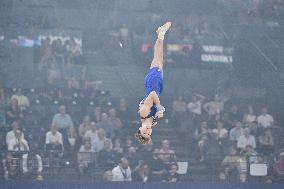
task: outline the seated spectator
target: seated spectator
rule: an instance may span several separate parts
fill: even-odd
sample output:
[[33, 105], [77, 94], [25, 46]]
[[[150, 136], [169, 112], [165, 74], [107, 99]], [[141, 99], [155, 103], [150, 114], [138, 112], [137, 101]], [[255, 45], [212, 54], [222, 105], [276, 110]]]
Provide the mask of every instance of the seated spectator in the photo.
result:
[[91, 115], [92, 119], [93, 120], [97, 123], [101, 121], [102, 109], [100, 106], [99, 106], [95, 107], [95, 108]]
[[13, 121], [15, 121], [23, 117], [23, 113], [22, 115], [21, 112], [18, 106], [18, 102], [17, 99], [11, 99], [9, 105], [6, 110], [6, 121], [8, 125], [11, 125]]
[[122, 158], [119, 163], [118, 166], [114, 167], [112, 171], [113, 177], [113, 181], [132, 181], [132, 176], [131, 169], [130, 169], [128, 160], [126, 158]]
[[98, 154], [98, 162], [99, 166], [103, 168], [105, 170], [107, 170], [111, 168], [115, 165], [116, 157], [115, 151], [112, 148], [112, 144], [110, 140], [108, 139], [104, 141], [104, 147]]
[[284, 181], [284, 152], [282, 152], [281, 151], [279, 160], [276, 161], [273, 166], [274, 179], [277, 181]]
[[106, 113], [102, 113], [101, 116], [101, 120], [102, 121], [98, 122], [97, 127], [99, 129], [101, 128], [105, 130], [106, 134], [107, 137], [109, 138], [113, 138], [114, 136], [114, 125], [110, 122], [107, 114]]
[[26, 110], [30, 105], [29, 99], [26, 96], [22, 94], [22, 89], [20, 88], [18, 88], [16, 92], [16, 94], [12, 95], [11, 100], [14, 99], [16, 99], [18, 101], [18, 105], [20, 109], [22, 109]]
[[219, 121], [218, 123], [217, 121], [217, 128], [212, 130], [212, 132], [216, 133], [217, 135], [217, 139], [221, 141], [225, 141], [228, 137], [228, 130], [223, 127], [223, 123]]
[[129, 147], [130, 147], [134, 146], [136, 149], [136, 146], [135, 146], [133, 141], [131, 137], [129, 136], [127, 136], [126, 139], [125, 147], [125, 151], [128, 151]]
[[236, 142], [238, 141], [239, 137], [243, 135], [244, 129], [242, 127], [242, 123], [240, 122], [236, 122], [235, 125], [235, 127], [231, 129], [229, 134], [230, 136], [230, 140]]
[[217, 134], [213, 132], [210, 132], [209, 136], [208, 134], [208, 139], [205, 141], [204, 146], [204, 161], [207, 167], [207, 173], [208, 179], [212, 179], [212, 175], [214, 175], [217, 173], [217, 169], [216, 164], [218, 164], [221, 162], [222, 156], [223, 155], [222, 152], [221, 147], [218, 140], [217, 139]]
[[[8, 132], [7, 131], [6, 138], [6, 144], [8, 145], [9, 142], [13, 140], [14, 142], [16, 139], [16, 131], [19, 130], [19, 122], [17, 121], [13, 121], [12, 125], [11, 123], [12, 130]], [[26, 138], [24, 136], [24, 133], [20, 133], [22, 134], [22, 138]]]
[[242, 115], [239, 111], [237, 106], [235, 105], [233, 105], [230, 109], [229, 114], [230, 120], [234, 121], [232, 122], [241, 121], [242, 119]]
[[128, 158], [130, 168], [133, 169], [136, 167], [140, 158], [136, 151], [136, 148], [132, 146], [130, 148], [129, 146], [126, 156], [127, 160]]
[[15, 138], [10, 139], [7, 144], [8, 148], [8, 151], [29, 151], [29, 148], [28, 143], [23, 137], [23, 136], [22, 132], [18, 129], [13, 133], [15, 134]]
[[151, 180], [156, 181], [162, 181], [166, 180], [167, 172], [168, 174], [166, 166], [161, 158], [161, 156], [159, 152], [159, 149], [155, 148], [157, 149], [154, 149], [152, 154], [151, 159], [147, 160], [149, 161], [148, 164], [150, 168], [151, 174], [150, 172], [151, 178]]
[[171, 149], [169, 140], [163, 140], [162, 145], [162, 147], [159, 152], [160, 153], [160, 157], [163, 161], [163, 162], [167, 164], [170, 163], [175, 162], [176, 158], [174, 150]]
[[192, 113], [193, 118], [195, 118], [201, 116], [202, 112], [202, 104], [205, 98], [204, 96], [197, 94], [196, 93], [193, 97], [193, 101], [188, 103], [187, 107], [190, 113]]
[[214, 100], [206, 103], [203, 106], [204, 110], [207, 112], [210, 119], [214, 116], [218, 115], [219, 114], [223, 111], [224, 104], [226, 100], [227, 99], [221, 99], [221, 97], [220, 96], [216, 94], [214, 97]]
[[235, 180], [240, 177], [238, 175], [237, 177], [235, 176], [240, 174], [240, 156], [237, 155], [237, 151], [235, 147], [231, 147], [229, 150], [229, 154], [225, 156], [224, 160], [222, 162], [223, 172], [226, 179], [231, 180]]
[[172, 164], [170, 167], [170, 169], [167, 174], [167, 181], [170, 182], [178, 182], [180, 179], [180, 177], [178, 173], [177, 172], [178, 168], [177, 164]]
[[148, 165], [150, 161], [152, 158], [153, 144], [152, 140], [151, 142], [145, 145], [143, 145], [143, 147], [139, 149], [138, 153], [142, 160], [146, 162]]
[[258, 151], [262, 154], [267, 156], [273, 153], [274, 149], [274, 145], [273, 136], [271, 130], [272, 129], [266, 129], [264, 133], [260, 136], [258, 138], [259, 144], [258, 149], [259, 149]]
[[98, 133], [97, 128], [95, 122], [92, 122], [91, 125], [91, 130], [86, 131], [85, 136], [84, 134], [84, 138], [91, 138], [91, 141], [94, 142], [98, 137]]
[[84, 138], [83, 144], [80, 148], [77, 156], [78, 166], [79, 171], [79, 175], [82, 177], [82, 176], [86, 176], [91, 174], [92, 163], [93, 163], [95, 158], [94, 151], [93, 151], [90, 138], [86, 138], [85, 140]]
[[128, 107], [127, 102], [125, 98], [121, 98], [120, 101], [118, 112], [118, 117], [119, 117], [121, 121], [125, 123], [129, 118], [129, 113], [130, 111]]
[[64, 137], [64, 146], [65, 152], [64, 154], [66, 159], [67, 159], [73, 164], [75, 163], [76, 155], [77, 151], [78, 152], [81, 142], [81, 138], [79, 138], [76, 128], [73, 126], [68, 128], [66, 137]]
[[195, 131], [195, 138], [197, 141], [199, 152], [200, 157], [200, 161], [203, 161], [204, 159], [204, 144], [208, 138], [208, 135], [210, 131], [207, 125], [207, 122], [201, 122], [200, 127], [198, 127]]
[[23, 177], [26, 179], [30, 179], [43, 180], [42, 174], [43, 166], [42, 159], [38, 153], [37, 155], [34, 145], [32, 145], [31, 150], [30, 152], [23, 155], [22, 158], [22, 159]]
[[123, 151], [124, 153], [124, 151], [121, 144], [121, 140], [119, 139], [115, 139], [114, 144], [114, 148], [113, 149], [116, 155], [115, 155], [117, 159], [121, 159], [124, 155]]
[[4, 171], [4, 179], [6, 180], [15, 179], [19, 177], [21, 171], [20, 170], [20, 159], [14, 157], [12, 152], [8, 152], [7, 151], [6, 156], [3, 160], [2, 163]]
[[251, 135], [250, 134], [250, 130], [251, 129], [248, 128], [244, 129], [243, 135], [241, 135], [238, 139], [237, 143], [237, 147], [242, 150], [244, 150], [247, 145], [249, 145], [253, 147], [254, 149], [256, 148], [256, 144], [255, 137]]
[[252, 106], [248, 106], [247, 112], [244, 116], [243, 119], [243, 123], [249, 126], [254, 122], [257, 120], [256, 115], [255, 116], [253, 108]]
[[264, 129], [260, 129], [258, 124], [257, 121], [254, 121], [250, 123], [249, 127], [252, 135], [255, 136], [259, 136], [260, 132], [264, 131], [262, 130]]
[[106, 133], [103, 129], [99, 129], [98, 132], [98, 137], [93, 141], [92, 142], [92, 150], [95, 152], [99, 152], [104, 148], [104, 144], [105, 140], [108, 140], [107, 136], [106, 138]]
[[69, 114], [66, 113], [66, 109], [64, 105], [61, 105], [59, 108], [59, 113], [55, 114], [52, 121], [52, 125], [56, 125], [57, 126], [59, 130], [65, 130], [69, 127], [73, 126], [73, 123], [71, 118]]
[[91, 121], [91, 119], [89, 115], [85, 115], [87, 116], [84, 116], [83, 121], [79, 126], [79, 136], [83, 138], [85, 136], [86, 132], [92, 130], [92, 128], [95, 123]]
[[273, 126], [274, 122], [274, 121], [273, 117], [269, 114], [267, 112], [267, 108], [265, 107], [264, 106], [261, 110], [261, 116], [260, 114], [257, 118], [258, 125], [263, 128], [268, 128]]
[[57, 126], [55, 125], [51, 125], [51, 130], [46, 133], [46, 137], [45, 144], [46, 144], [48, 149], [50, 150], [55, 149], [63, 149], [63, 139], [62, 135], [58, 130]]
[[121, 136], [122, 134], [122, 126], [123, 126], [121, 121], [116, 115], [116, 110], [113, 108], [112, 107], [109, 111], [109, 122], [112, 123], [110, 124], [114, 126], [114, 131], [116, 136]]
[[145, 162], [140, 160], [139, 163], [135, 169], [133, 170], [132, 175], [132, 180], [135, 181], [142, 182], [146, 182], [152, 179], [150, 177], [150, 173], [149, 166]]
[[103, 175], [103, 179], [102, 177], [103, 182], [109, 182], [113, 181], [113, 176], [112, 171], [105, 171]]

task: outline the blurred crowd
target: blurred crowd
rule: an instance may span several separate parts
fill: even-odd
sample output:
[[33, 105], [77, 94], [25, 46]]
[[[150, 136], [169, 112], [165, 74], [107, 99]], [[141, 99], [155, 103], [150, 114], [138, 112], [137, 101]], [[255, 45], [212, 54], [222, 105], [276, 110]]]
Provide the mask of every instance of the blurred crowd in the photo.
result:
[[249, 176], [251, 172], [249, 165], [254, 164], [264, 164], [268, 166], [268, 176], [262, 180], [269, 182], [283, 180], [282, 166], [278, 163], [283, 161], [283, 144], [279, 144], [283, 130], [282, 128], [279, 128], [274, 120], [273, 115], [269, 114], [268, 110], [266, 106], [255, 106], [260, 108], [256, 110], [253, 106], [247, 103], [233, 102], [227, 96], [215, 95], [212, 100], [208, 100], [203, 96], [199, 94], [195, 94], [189, 102], [185, 101], [182, 96], [175, 100], [172, 107], [173, 110], [172, 115], [173, 123], [178, 129], [179, 134], [186, 144], [190, 145], [195, 144], [195, 149], [191, 147], [190, 151], [197, 152], [192, 154], [199, 154], [193, 158], [196, 158], [206, 166], [208, 178], [212, 178], [212, 175], [220, 175], [219, 179], [223, 181], [228, 180], [239, 180], [243, 183], [252, 178]]

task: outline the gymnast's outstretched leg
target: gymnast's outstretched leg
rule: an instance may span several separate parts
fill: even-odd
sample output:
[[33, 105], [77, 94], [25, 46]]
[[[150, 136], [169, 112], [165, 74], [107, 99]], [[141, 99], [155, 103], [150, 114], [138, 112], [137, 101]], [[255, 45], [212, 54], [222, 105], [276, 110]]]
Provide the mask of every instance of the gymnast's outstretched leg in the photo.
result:
[[162, 71], [163, 69], [163, 48], [164, 36], [166, 32], [171, 26], [171, 22], [167, 22], [167, 23], [158, 28], [156, 32], [157, 32], [158, 36], [154, 46], [154, 55], [150, 68], [157, 67], [159, 67]]

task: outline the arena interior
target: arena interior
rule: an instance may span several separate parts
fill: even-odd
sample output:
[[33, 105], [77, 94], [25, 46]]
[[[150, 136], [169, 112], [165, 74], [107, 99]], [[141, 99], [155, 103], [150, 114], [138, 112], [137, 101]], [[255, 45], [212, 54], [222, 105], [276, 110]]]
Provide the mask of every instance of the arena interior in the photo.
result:
[[[0, 0], [0, 189], [51, 188], [156, 188], [284, 188], [284, 33], [284, 0], [62, 0]], [[156, 29], [167, 21], [172, 21], [172, 26], [165, 36], [164, 45], [164, 90], [160, 101], [166, 109], [164, 116], [153, 129], [152, 142], [143, 146], [133, 136], [141, 124], [137, 111], [139, 103], [144, 96], [144, 80], [153, 57], [153, 48], [156, 38]]]

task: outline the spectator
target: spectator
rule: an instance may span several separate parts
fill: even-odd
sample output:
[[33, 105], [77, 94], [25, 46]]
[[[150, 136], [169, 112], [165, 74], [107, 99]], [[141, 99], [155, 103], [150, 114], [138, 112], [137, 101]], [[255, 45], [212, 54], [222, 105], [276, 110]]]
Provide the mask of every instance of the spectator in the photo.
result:
[[128, 148], [128, 152], [126, 156], [127, 160], [128, 158], [130, 168], [133, 169], [137, 166], [139, 159], [139, 157], [136, 151], [136, 148], [132, 146]]
[[151, 174], [151, 179], [154, 181], [161, 181], [166, 180], [167, 171], [166, 166], [161, 158], [161, 156], [159, 152], [159, 149], [155, 148], [153, 151], [151, 158], [150, 160], [149, 158], [149, 163], [148, 163], [150, 168]]
[[86, 133], [87, 132], [91, 130], [92, 130], [94, 124], [96, 124], [92, 121], [91, 120], [91, 119], [89, 115], [85, 115], [87, 116], [84, 116], [83, 121], [79, 126], [79, 135], [80, 137], [84, 137]]
[[92, 120], [93, 120], [97, 123], [101, 121], [102, 110], [101, 107], [97, 106], [97, 108], [96, 106], [92, 115]]
[[149, 166], [145, 162], [140, 160], [138, 165], [134, 170], [132, 175], [133, 181], [144, 182], [144, 183], [152, 179], [150, 177], [150, 173]]
[[178, 173], [177, 172], [178, 168], [177, 164], [173, 164], [170, 166], [170, 170], [168, 172], [167, 177], [167, 181], [170, 182], [178, 182], [180, 179], [180, 177]]
[[42, 174], [43, 166], [42, 159], [39, 154], [37, 154], [34, 147], [31, 147], [31, 151], [30, 152], [23, 155], [22, 158], [23, 176], [24, 178], [29, 179], [43, 180]]
[[[12, 125], [11, 123], [12, 130], [7, 133], [6, 136], [6, 142], [7, 146], [9, 142], [13, 140], [14, 142], [16, 139], [16, 131], [19, 130], [19, 122], [17, 121], [13, 121]], [[24, 133], [22, 133], [22, 137], [20, 138], [24, 138]]]
[[232, 121], [241, 121], [243, 116], [242, 115], [239, 111], [238, 107], [236, 105], [232, 105], [229, 112], [229, 116]]
[[268, 156], [273, 153], [274, 149], [274, 143], [272, 134], [271, 129], [266, 129], [263, 135], [262, 135], [258, 137], [259, 145], [259, 149], [258, 151], [262, 154]]
[[14, 132], [15, 138], [13, 138], [9, 140], [8, 141], [7, 145], [8, 147], [8, 151], [29, 151], [29, 148], [28, 143], [23, 137], [23, 136], [22, 132], [18, 129]]
[[201, 126], [195, 130], [195, 138], [197, 141], [199, 152], [200, 157], [200, 161], [203, 161], [204, 159], [204, 145], [206, 141], [208, 138], [209, 131], [210, 131], [207, 125], [207, 122], [203, 122], [199, 125]]
[[125, 98], [121, 98], [120, 101], [118, 112], [118, 116], [121, 120], [121, 121], [125, 123], [129, 118], [129, 113], [130, 111], [128, 107], [127, 102]]
[[164, 163], [171, 163], [175, 161], [176, 159], [175, 152], [171, 149], [169, 140], [163, 140], [162, 145], [162, 147], [159, 152], [160, 154], [160, 158], [162, 159]]
[[225, 141], [228, 137], [228, 130], [223, 127], [223, 123], [219, 121], [218, 123], [217, 121], [217, 128], [212, 130], [212, 132], [216, 133], [217, 135], [217, 139], [221, 141]]
[[106, 113], [102, 113], [101, 116], [101, 121], [97, 124], [97, 128], [99, 129], [101, 128], [105, 130], [106, 132], [106, 136], [109, 138], [113, 138], [114, 136], [114, 125], [109, 121], [108, 116]]
[[113, 176], [112, 171], [105, 171], [103, 175], [103, 182], [109, 182], [113, 181]]
[[75, 162], [76, 157], [76, 153], [77, 153], [81, 143], [81, 138], [79, 138], [76, 128], [73, 126], [68, 128], [66, 137], [64, 137], [64, 146], [65, 152], [64, 154], [66, 159], [68, 159], [73, 165]]
[[249, 145], [253, 147], [254, 150], [256, 148], [256, 144], [255, 137], [251, 135], [250, 134], [250, 130], [251, 129], [247, 128], [245, 129], [244, 130], [243, 135], [241, 135], [238, 139], [237, 143], [237, 147], [242, 150], [244, 150], [247, 145]]
[[216, 94], [213, 101], [208, 102], [203, 105], [204, 110], [208, 113], [209, 118], [212, 118], [212, 116], [215, 116], [221, 113], [223, 110], [224, 103], [226, 102], [226, 99], [221, 99], [221, 97], [218, 97], [220, 96]]
[[56, 125], [61, 130], [65, 130], [69, 127], [73, 126], [73, 123], [71, 118], [69, 114], [66, 113], [66, 109], [64, 105], [61, 105], [59, 108], [59, 113], [55, 114], [52, 121], [52, 125]]
[[98, 137], [93, 141], [92, 146], [94, 152], [99, 152], [104, 148], [104, 144], [105, 140], [109, 139], [106, 137], [106, 133], [103, 129], [99, 129], [98, 132]]
[[121, 144], [121, 140], [119, 139], [115, 139], [114, 144], [114, 148], [113, 149], [116, 155], [115, 156], [119, 159], [121, 159], [124, 155], [123, 151], [124, 153], [124, 151]]
[[16, 99], [18, 101], [18, 105], [20, 109], [26, 110], [30, 105], [29, 99], [24, 95], [22, 93], [22, 89], [20, 88], [18, 88], [16, 92], [16, 94], [12, 95], [11, 100], [14, 99]]
[[254, 113], [253, 107], [252, 106], [248, 106], [247, 112], [244, 116], [243, 119], [243, 123], [249, 125], [249, 126], [257, 119], [255, 114]]
[[129, 136], [127, 136], [126, 139], [125, 147], [125, 151], [127, 151], [129, 147], [130, 147], [134, 146], [135, 148], [135, 146], [131, 137]]
[[85, 140], [84, 138], [83, 145], [80, 147], [79, 152], [77, 157], [78, 163], [79, 175], [82, 176], [90, 175], [91, 171], [92, 173], [91, 167], [92, 169], [92, 164], [94, 160], [94, 156], [90, 138], [86, 138]]
[[190, 113], [191, 111], [193, 118], [198, 117], [200, 117], [202, 113], [202, 104], [205, 98], [204, 96], [197, 94], [196, 93], [193, 97], [193, 101], [188, 103], [187, 107]]
[[113, 181], [132, 181], [131, 169], [130, 169], [128, 160], [126, 158], [122, 158], [120, 161], [118, 166], [114, 167], [112, 171], [113, 177]]
[[120, 136], [122, 135], [121, 131], [122, 133], [122, 126], [123, 126], [121, 121], [116, 115], [116, 110], [113, 108], [112, 107], [109, 111], [109, 120], [110, 124], [114, 126], [114, 131], [116, 135], [116, 136]]
[[281, 151], [279, 160], [276, 161], [273, 166], [274, 179], [277, 181], [283, 181], [284, 179], [284, 152], [282, 152]]
[[104, 148], [99, 152], [98, 157], [98, 162], [99, 166], [105, 170], [107, 170], [111, 168], [115, 165], [116, 155], [115, 151], [112, 148], [112, 144], [111, 140], [108, 139], [104, 141]]
[[46, 137], [45, 144], [47, 145], [56, 146], [60, 146], [60, 148], [63, 148], [63, 139], [62, 135], [58, 130], [57, 126], [55, 125], [51, 125], [51, 130], [46, 133]]
[[92, 143], [98, 138], [98, 133], [95, 122], [92, 122], [91, 125], [91, 130], [86, 131], [85, 136], [84, 134], [84, 138], [90, 138]]
[[268, 128], [273, 126], [274, 122], [274, 121], [273, 117], [269, 114], [267, 112], [267, 108], [265, 107], [264, 106], [261, 110], [261, 116], [260, 114], [257, 118], [258, 125], [263, 128]]
[[221, 161], [222, 154], [221, 147], [218, 140], [217, 139], [217, 134], [213, 132], [212, 132], [208, 135], [208, 139], [205, 141], [204, 146], [204, 161], [207, 167], [207, 173], [208, 179], [212, 179], [212, 175], [214, 175], [217, 173], [217, 169], [216, 164], [219, 164]]
[[236, 142], [238, 141], [239, 137], [243, 135], [244, 128], [243, 130], [242, 125], [242, 123], [240, 122], [236, 122], [235, 125], [235, 127], [231, 129], [231, 130], [229, 134], [230, 136], [230, 140]]
[[12, 153], [13, 152], [8, 152], [7, 151], [6, 156], [3, 160], [2, 163], [4, 171], [4, 179], [6, 180], [18, 178], [20, 174], [20, 161], [19, 159], [14, 157]]
[[235, 147], [231, 147], [229, 150], [229, 154], [225, 156], [224, 160], [222, 161], [223, 173], [225, 174], [225, 178], [228, 178], [230, 180], [236, 180], [234, 179], [239, 178], [239, 176], [235, 176], [240, 174], [240, 158], [237, 154], [237, 151]]
[[21, 114], [21, 112], [18, 106], [18, 103], [17, 99], [11, 99], [8, 108], [7, 106], [6, 115], [6, 120], [8, 125], [9, 125], [14, 121], [18, 120], [19, 118], [23, 116], [23, 114]]

